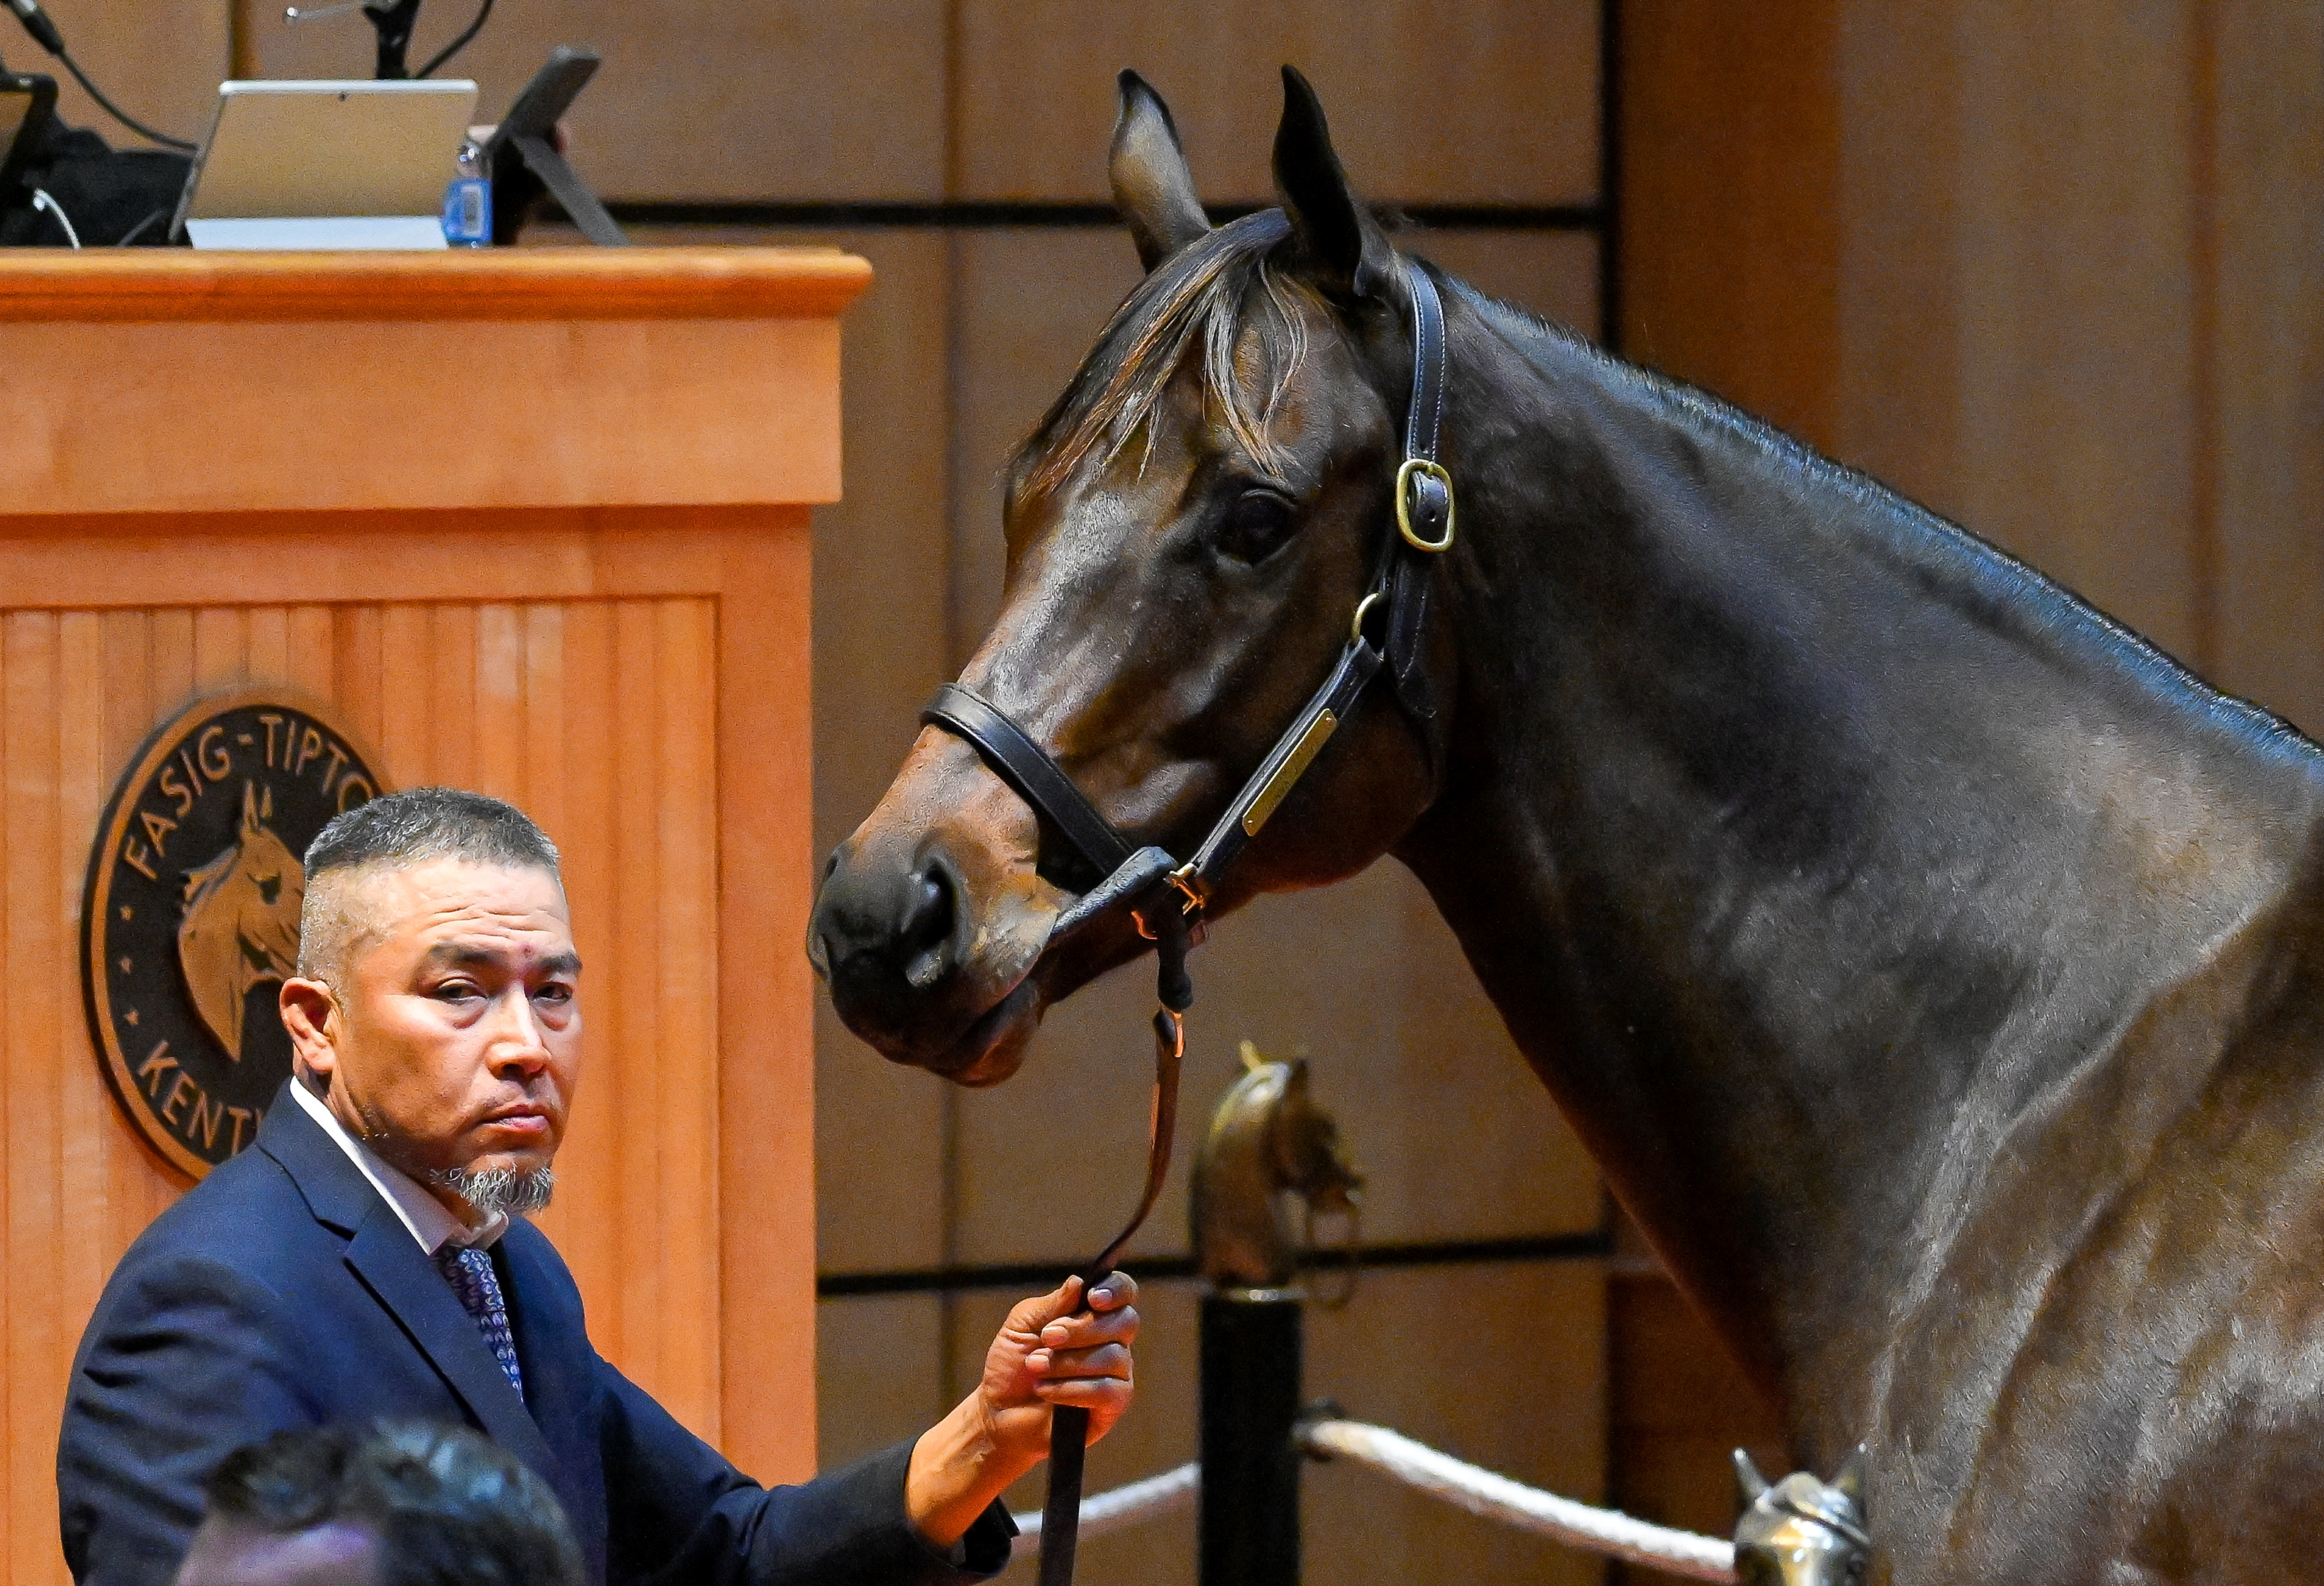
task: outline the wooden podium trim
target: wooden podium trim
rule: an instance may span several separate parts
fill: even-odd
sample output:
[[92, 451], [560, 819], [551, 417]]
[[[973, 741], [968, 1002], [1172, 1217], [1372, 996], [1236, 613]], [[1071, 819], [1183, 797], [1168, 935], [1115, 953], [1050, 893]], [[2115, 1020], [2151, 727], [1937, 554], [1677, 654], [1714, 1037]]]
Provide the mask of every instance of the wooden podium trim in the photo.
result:
[[99, 253], [44, 249], [0, 252], [0, 322], [212, 322], [737, 319], [827, 318], [835, 316], [871, 282], [868, 263], [835, 249], [752, 247], [683, 248], [455, 250], [446, 253], [235, 253], [156, 249]]

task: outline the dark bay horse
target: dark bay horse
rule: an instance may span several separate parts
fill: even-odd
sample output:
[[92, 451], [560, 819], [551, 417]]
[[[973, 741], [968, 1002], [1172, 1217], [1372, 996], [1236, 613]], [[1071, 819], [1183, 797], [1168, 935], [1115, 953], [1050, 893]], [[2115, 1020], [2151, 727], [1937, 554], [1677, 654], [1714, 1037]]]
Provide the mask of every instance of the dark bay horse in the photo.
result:
[[[1437, 274], [1450, 329], [1443, 456], [1458, 487], [1458, 540], [1437, 559], [1418, 688], [1378, 680], [1208, 906], [1213, 919], [1256, 892], [1331, 883], [1391, 853], [1427, 886], [1521, 1047], [1678, 1279], [1785, 1415], [1794, 1460], [1822, 1470], [1865, 1439], [1881, 1568], [1900, 1581], [2025, 1583], [2324, 1579], [2324, 903], [2317, 844], [2324, 756], [2278, 721], [2216, 693], [2145, 643], [1989, 545], [1727, 408]], [[1127, 78], [1112, 178], [1148, 272], [1010, 472], [1007, 605], [963, 679], [1024, 726], [1124, 832], [1184, 855], [1330, 668], [1393, 523], [1390, 490], [1412, 372], [1408, 291], [1395, 244], [1350, 191], [1313, 95], [1290, 73], [1274, 161], [1281, 208], [1211, 227], [1160, 100]], [[1051, 922], [1093, 880], [964, 742], [927, 730], [870, 819], [832, 857], [809, 945], [848, 1025], [889, 1056], [975, 1085], [1007, 1078], [1046, 1007], [1146, 946], [1121, 916], [1046, 952]]]

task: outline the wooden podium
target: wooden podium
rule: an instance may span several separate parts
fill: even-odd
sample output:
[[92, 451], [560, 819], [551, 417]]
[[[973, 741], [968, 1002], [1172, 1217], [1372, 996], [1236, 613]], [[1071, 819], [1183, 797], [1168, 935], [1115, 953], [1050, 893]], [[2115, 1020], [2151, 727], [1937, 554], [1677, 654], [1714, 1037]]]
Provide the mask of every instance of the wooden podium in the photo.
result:
[[0, 1071], [5, 1071], [5, 1544], [11, 1581], [60, 1579], [52, 1463], [58, 1415], [77, 1338], [115, 1258], [188, 1183], [134, 1133], [102, 1074], [83, 1008], [79, 909], [100, 815], [146, 734], [201, 696], [274, 686], [331, 708], [391, 786], [451, 783], [513, 799], [560, 844], [583, 957], [586, 1057], [555, 1206], [540, 1220], [579, 1277], [600, 1351], [761, 1479], [796, 1480], [814, 1468], [811, 979], [800, 949], [810, 892], [808, 506], [839, 494], [839, 311], [871, 279], [862, 260], [813, 249], [639, 249], [401, 255], [0, 254]]

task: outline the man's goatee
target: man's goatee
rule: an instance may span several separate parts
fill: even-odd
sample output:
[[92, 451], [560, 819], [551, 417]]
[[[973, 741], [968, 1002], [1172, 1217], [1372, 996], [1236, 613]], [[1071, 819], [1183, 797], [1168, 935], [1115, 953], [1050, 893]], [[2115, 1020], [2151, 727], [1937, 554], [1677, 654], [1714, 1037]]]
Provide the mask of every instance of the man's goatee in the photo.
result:
[[435, 1185], [456, 1194], [486, 1221], [502, 1213], [512, 1216], [529, 1216], [548, 1208], [556, 1185], [552, 1167], [545, 1166], [522, 1172], [504, 1166], [482, 1169], [434, 1169], [429, 1176]]

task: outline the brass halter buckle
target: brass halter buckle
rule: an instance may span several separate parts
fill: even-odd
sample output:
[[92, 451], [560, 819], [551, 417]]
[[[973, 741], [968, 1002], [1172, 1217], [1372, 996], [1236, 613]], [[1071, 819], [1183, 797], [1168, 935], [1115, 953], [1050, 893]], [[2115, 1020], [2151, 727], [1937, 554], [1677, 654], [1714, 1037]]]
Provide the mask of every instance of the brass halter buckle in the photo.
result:
[[[1207, 901], [1207, 892], [1195, 873], [1195, 864], [1190, 861], [1163, 878], [1183, 898], [1182, 915], [1197, 917]], [[1143, 912], [1132, 909], [1132, 917], [1139, 934], [1147, 940], [1157, 940], [1157, 933], [1148, 926]], [[1191, 939], [1197, 944], [1202, 940], [1203, 923], [1197, 918]]]
[[[1415, 549], [1432, 553], [1445, 551], [1453, 542], [1455, 531], [1455, 505], [1452, 481], [1448, 470], [1433, 458], [1415, 456], [1406, 458], [1398, 468], [1395, 482], [1395, 501], [1397, 525], [1403, 539]], [[1442, 538], [1433, 541], [1423, 538], [1414, 530], [1410, 509], [1412, 476], [1416, 472], [1438, 480], [1446, 493], [1446, 515]]]

